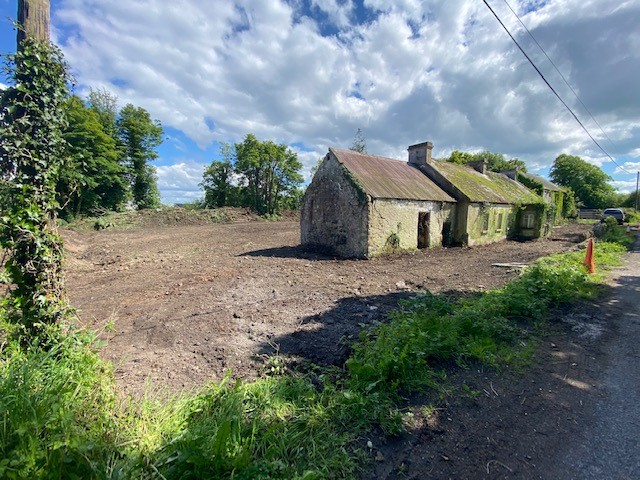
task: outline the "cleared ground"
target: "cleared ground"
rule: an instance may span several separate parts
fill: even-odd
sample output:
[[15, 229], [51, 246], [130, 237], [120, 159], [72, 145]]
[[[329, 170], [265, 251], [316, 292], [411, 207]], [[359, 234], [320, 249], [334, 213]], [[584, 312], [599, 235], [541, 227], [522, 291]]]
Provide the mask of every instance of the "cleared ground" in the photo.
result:
[[291, 358], [303, 358], [318, 364], [342, 364], [348, 353], [349, 345], [361, 329], [385, 320], [385, 314], [401, 300], [425, 289], [457, 295], [497, 287], [518, 274], [513, 269], [491, 266], [496, 263], [527, 263], [543, 255], [567, 250], [583, 240], [590, 226], [574, 224], [556, 229], [550, 238], [527, 243], [505, 242], [474, 248], [433, 249], [372, 260], [339, 260], [306, 252], [299, 247], [299, 223], [246, 221], [240, 223], [187, 226], [147, 226], [133, 230], [63, 231], [67, 253], [67, 282], [72, 304], [78, 308], [82, 323], [93, 328], [114, 327], [102, 335], [109, 342], [103, 354], [115, 363], [117, 380], [124, 393], [140, 394], [149, 380], [157, 387], [174, 391], [198, 386], [212, 379], [219, 379], [230, 369], [235, 377], [252, 378], [264, 367], [264, 358], [277, 352]]

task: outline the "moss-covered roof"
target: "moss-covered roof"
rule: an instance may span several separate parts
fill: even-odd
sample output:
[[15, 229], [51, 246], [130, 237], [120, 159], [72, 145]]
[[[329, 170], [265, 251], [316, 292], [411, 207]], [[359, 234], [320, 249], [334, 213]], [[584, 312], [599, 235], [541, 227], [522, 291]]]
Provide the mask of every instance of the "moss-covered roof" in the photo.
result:
[[330, 151], [340, 163], [348, 170], [360, 187], [373, 198], [379, 198], [409, 200], [434, 201], [455, 202], [455, 200], [418, 169], [402, 161], [360, 153], [354, 151], [330, 148]]
[[489, 171], [483, 174], [470, 167], [443, 161], [434, 161], [429, 164], [456, 188], [469, 202], [483, 202], [505, 204], [530, 204], [542, 202], [542, 198], [520, 183], [502, 174]]

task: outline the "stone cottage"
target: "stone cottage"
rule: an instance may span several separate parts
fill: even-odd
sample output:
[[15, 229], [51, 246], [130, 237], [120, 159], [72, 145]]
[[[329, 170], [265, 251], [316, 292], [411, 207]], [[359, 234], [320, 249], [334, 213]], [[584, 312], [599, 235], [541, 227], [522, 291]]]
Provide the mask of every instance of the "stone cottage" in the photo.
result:
[[558, 225], [565, 221], [567, 212], [567, 207], [571, 208], [568, 190], [554, 183], [539, 175], [528, 173], [509, 171], [505, 173], [536, 192], [543, 197], [544, 201], [548, 204], [547, 217], [547, 231], [554, 225]]
[[431, 143], [427, 143], [409, 146], [409, 163], [414, 165], [457, 201], [456, 212], [456, 221], [452, 236], [453, 244], [464, 245], [476, 245], [489, 243], [509, 238], [533, 239], [539, 237], [542, 233], [544, 222], [542, 215], [545, 208], [543, 199], [525, 186], [503, 174], [489, 171], [485, 161], [473, 162], [467, 166], [431, 159]]
[[301, 244], [323, 248], [344, 257], [355, 257], [366, 258], [397, 249], [417, 249], [450, 243], [455, 221], [455, 200], [419, 170], [415, 165], [392, 159], [334, 148], [330, 148], [306, 191], [301, 212]]

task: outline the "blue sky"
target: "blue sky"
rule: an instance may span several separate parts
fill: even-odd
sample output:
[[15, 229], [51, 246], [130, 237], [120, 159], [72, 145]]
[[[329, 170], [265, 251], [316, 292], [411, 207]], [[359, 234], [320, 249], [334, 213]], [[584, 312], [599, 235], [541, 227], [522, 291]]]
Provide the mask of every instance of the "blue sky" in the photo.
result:
[[[595, 124], [517, 21], [503, 0], [489, 2], [554, 86], [604, 148], [631, 174], [620, 170], [594, 144], [536, 74], [482, 2], [475, 0], [398, 0], [392, 3], [381, 0], [196, 0], [115, 2], [111, 0], [52, 0], [52, 36], [72, 66], [81, 96], [90, 88], [105, 88], [117, 95], [121, 104], [132, 103], [145, 108], [164, 125], [166, 137], [157, 162], [160, 190], [166, 203], [187, 201], [201, 196], [198, 185], [205, 166], [219, 156], [219, 142], [238, 142], [248, 133], [291, 145], [305, 166], [305, 175], [330, 146], [349, 147], [358, 128], [363, 130], [370, 153], [405, 160], [407, 145], [432, 140], [436, 157], [445, 157], [453, 150], [477, 151], [486, 149], [524, 160], [531, 171], [545, 175], [559, 153], [576, 154], [613, 176], [615, 188], [627, 192], [635, 188], [635, 173], [640, 167], [640, 0], [507, 0], [581, 97], [606, 134]], [[0, 52], [12, 52], [16, 36], [8, 19], [16, 17], [17, 1], [0, 0]]]

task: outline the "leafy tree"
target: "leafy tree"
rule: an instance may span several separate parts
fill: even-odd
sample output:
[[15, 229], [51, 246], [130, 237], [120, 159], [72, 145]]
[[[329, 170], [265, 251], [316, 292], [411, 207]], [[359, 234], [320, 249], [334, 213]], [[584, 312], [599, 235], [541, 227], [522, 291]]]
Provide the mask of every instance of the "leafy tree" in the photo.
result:
[[223, 161], [214, 161], [205, 171], [201, 185], [205, 191], [205, 204], [210, 207], [229, 205], [236, 206], [248, 206], [260, 214], [275, 214], [281, 210], [299, 205], [301, 194], [298, 188], [304, 179], [299, 172], [302, 166], [294, 152], [284, 144], [276, 144], [271, 141], [260, 141], [252, 134], [247, 134], [241, 143], [236, 143], [232, 146], [223, 144]]
[[234, 187], [231, 183], [233, 172], [233, 167], [230, 160], [226, 159], [221, 161], [214, 161], [210, 166], [205, 169], [203, 176], [203, 180], [199, 185], [204, 189], [205, 193], [204, 203], [206, 208], [211, 208], [222, 207], [227, 205], [231, 205], [231, 193]]
[[446, 159], [446, 161], [453, 163], [465, 165], [466, 164], [473, 160], [473, 155], [467, 152], [462, 152], [455, 149], [451, 154], [449, 158]]
[[487, 161], [487, 167], [489, 171], [499, 172], [507, 170], [517, 170], [521, 172], [526, 172], [527, 168], [525, 162], [517, 158], [513, 158], [509, 160], [506, 159], [503, 154], [486, 151], [472, 154], [455, 150], [446, 161], [459, 164], [467, 164], [474, 161], [483, 160]]
[[612, 178], [599, 168], [581, 159], [580, 157], [566, 154], [561, 154], [555, 160], [550, 173], [551, 180], [561, 186], [569, 187], [574, 192], [577, 203], [589, 208], [606, 208], [615, 193], [613, 187], [607, 183]]
[[160, 205], [160, 199], [155, 168], [147, 163], [159, 157], [155, 149], [162, 143], [163, 130], [159, 121], [152, 121], [149, 113], [143, 108], [128, 104], [120, 111], [117, 123], [119, 136], [124, 147], [125, 158], [130, 169], [131, 185], [133, 200], [138, 209], [155, 208]]
[[64, 103], [68, 125], [62, 132], [67, 142], [67, 162], [58, 181], [57, 189], [62, 210], [62, 216], [66, 218], [91, 213], [98, 209], [120, 210], [128, 199], [128, 186], [125, 169], [119, 162], [119, 150], [114, 139], [106, 133], [95, 110], [88, 108], [78, 96], [72, 96]]
[[88, 96], [88, 103], [91, 110], [95, 112], [102, 127], [105, 132], [117, 141], [119, 141], [117, 120], [118, 112], [117, 108], [118, 102], [118, 98], [106, 89], [101, 89], [95, 90], [91, 89]]
[[515, 158], [508, 160], [505, 158], [503, 154], [486, 151], [482, 151], [473, 155], [473, 160], [483, 160], [487, 161], [487, 168], [492, 171], [497, 172], [508, 170], [517, 170], [521, 172], [526, 172], [527, 170], [526, 164], [522, 160]]
[[630, 208], [634, 208], [637, 204], [637, 192], [635, 191], [628, 194], [627, 194], [625, 198], [621, 204], [624, 207]]
[[353, 152], [354, 151], [365, 154], [367, 153], [366, 142], [362, 129], [358, 128], [356, 133], [352, 144], [350, 148]]
[[68, 311], [65, 300], [62, 278], [62, 241], [57, 233], [55, 220], [56, 202], [56, 184], [65, 153], [65, 142], [62, 133], [66, 126], [62, 105], [68, 94], [67, 83], [68, 68], [60, 51], [46, 42], [34, 40], [30, 35], [20, 42], [17, 54], [7, 56], [5, 71], [13, 86], [2, 92], [0, 100], [0, 182], [5, 195], [0, 206], [0, 245], [10, 256], [4, 267], [3, 280], [12, 285], [4, 301], [10, 319], [21, 324], [28, 335], [35, 335], [42, 331], [43, 325], [57, 323]]

